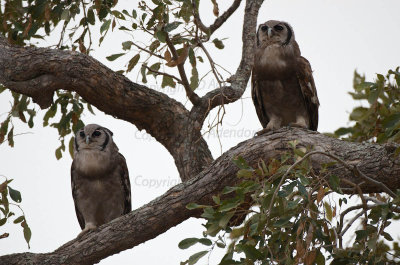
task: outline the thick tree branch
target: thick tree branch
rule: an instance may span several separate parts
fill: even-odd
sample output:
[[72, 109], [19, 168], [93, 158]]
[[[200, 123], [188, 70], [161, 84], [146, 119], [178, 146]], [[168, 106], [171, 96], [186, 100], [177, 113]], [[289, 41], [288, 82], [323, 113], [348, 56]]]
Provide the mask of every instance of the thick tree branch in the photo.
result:
[[[0, 35], [0, 82], [12, 91], [32, 97], [33, 101], [39, 104], [41, 108], [47, 108], [52, 104], [54, 91], [61, 89], [77, 92], [83, 99], [108, 114], [136, 125], [140, 130], [144, 129], [164, 145], [174, 158], [176, 164], [182, 180], [186, 180], [201, 171], [203, 167], [212, 161], [212, 156], [205, 141], [200, 134], [200, 129], [196, 132], [188, 110], [180, 103], [164, 94], [132, 82], [124, 76], [114, 72], [93, 58], [78, 52], [64, 51], [46, 48], [20, 47], [9, 44], [5, 38]], [[197, 141], [186, 141], [195, 137]]]
[[[235, 185], [240, 180], [235, 176], [238, 169], [231, 160], [235, 157], [241, 156], [251, 165], [256, 166], [260, 159], [266, 161], [291, 149], [288, 144], [289, 141], [298, 140], [298, 146], [308, 147], [323, 152], [329, 153], [341, 158], [346, 164], [356, 166], [365, 175], [394, 189], [400, 188], [400, 158], [394, 155], [393, 145], [385, 145], [345, 142], [319, 133], [297, 128], [283, 128], [277, 131], [247, 140], [230, 149], [194, 178], [184, 183], [177, 185], [158, 198], [136, 210], [101, 227], [97, 231], [86, 235], [79, 239], [75, 239], [51, 253], [43, 254], [23, 253], [4, 256], [0, 257], [0, 264], [91, 264], [111, 255], [138, 245], [161, 234], [191, 217], [199, 217], [199, 212], [186, 209], [186, 205], [191, 202], [196, 202], [200, 204], [212, 204], [212, 196], [220, 193], [225, 186]], [[328, 173], [348, 180], [360, 186], [364, 193], [377, 192], [384, 192], [381, 186], [365, 182], [363, 178], [344, 168], [343, 164], [339, 163], [328, 168]], [[311, 162], [317, 171], [321, 164], [335, 161], [322, 154], [315, 154], [310, 157]], [[343, 188], [350, 187], [344, 183]]]

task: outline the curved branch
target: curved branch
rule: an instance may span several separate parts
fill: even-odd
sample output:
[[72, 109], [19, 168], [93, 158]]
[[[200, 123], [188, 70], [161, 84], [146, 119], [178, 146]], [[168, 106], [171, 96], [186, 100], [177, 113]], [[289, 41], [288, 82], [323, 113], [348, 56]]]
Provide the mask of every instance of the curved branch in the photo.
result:
[[242, 37], [243, 46], [242, 47], [242, 56], [241, 61], [234, 75], [228, 80], [231, 82], [231, 86], [226, 86], [221, 88], [217, 88], [207, 93], [202, 99], [205, 103], [201, 107], [192, 109], [192, 112], [197, 112], [201, 113], [198, 117], [204, 117], [214, 108], [220, 105], [231, 103], [237, 101], [243, 95], [250, 77], [251, 71], [253, 64], [256, 35], [256, 31], [258, 12], [264, 0], [246, 0]]
[[225, 22], [237, 9], [240, 6], [241, 0], [235, 0], [231, 6], [220, 16], [215, 20], [213, 24], [212, 24], [208, 27], [204, 25], [200, 18], [198, 7], [195, 1], [192, 1], [194, 17], [196, 25], [205, 33], [209, 35], [212, 35], [218, 28], [222, 26]]
[[[136, 210], [101, 227], [95, 232], [89, 233], [81, 238], [72, 240], [51, 253], [43, 254], [25, 253], [9, 255], [0, 257], [0, 264], [92, 264], [104, 258], [124, 250], [132, 248], [161, 234], [191, 217], [198, 217], [200, 212], [188, 210], [185, 206], [192, 201], [201, 204], [212, 204], [212, 196], [221, 192], [225, 186], [236, 185], [239, 179], [235, 176], [238, 170], [231, 159], [241, 155], [251, 166], [256, 166], [260, 158], [267, 161], [291, 149], [287, 143], [294, 140], [298, 140], [298, 146], [311, 147], [315, 150], [330, 153], [342, 158], [348, 165], [356, 165], [361, 172], [373, 179], [393, 188], [400, 188], [400, 158], [394, 155], [393, 150], [384, 145], [346, 142], [316, 132], [295, 128], [284, 128], [277, 131], [262, 135], [243, 142], [232, 148], [217, 159], [207, 168], [191, 180], [177, 185], [158, 198]], [[357, 184], [364, 182], [363, 178], [346, 169], [339, 163], [328, 168], [328, 173], [333, 174]], [[321, 168], [321, 164], [333, 161], [324, 155], [315, 154], [309, 158], [315, 169]], [[366, 182], [363, 186], [363, 192], [367, 193], [384, 191], [381, 186]], [[343, 184], [343, 188], [350, 187]]]

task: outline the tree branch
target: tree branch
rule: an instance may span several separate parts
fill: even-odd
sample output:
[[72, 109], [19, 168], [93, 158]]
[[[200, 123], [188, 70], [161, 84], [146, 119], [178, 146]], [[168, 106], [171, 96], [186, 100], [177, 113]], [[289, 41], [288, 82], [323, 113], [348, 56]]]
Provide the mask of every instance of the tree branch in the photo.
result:
[[198, 117], [205, 117], [214, 108], [220, 105], [234, 102], [242, 96], [245, 90], [250, 77], [251, 70], [253, 65], [256, 35], [256, 31], [258, 12], [264, 0], [247, 0], [246, 2], [243, 27], [242, 38], [243, 45], [242, 48], [242, 56], [240, 64], [237, 69], [235, 74], [230, 78], [231, 86], [224, 86], [224, 87], [215, 89], [209, 92], [201, 99], [206, 102], [199, 109], [193, 108], [191, 112], [197, 112], [201, 113]]
[[[194, 106], [200, 104], [200, 98], [190, 87], [189, 81], [188, 81], [184, 67], [184, 66], [185, 59], [182, 63], [178, 63], [177, 67], [187, 96]], [[177, 61], [178, 59], [178, 54], [173, 44], [169, 38], [168, 34], [167, 33], [166, 41], [167, 45], [171, 51], [173, 60]]]
[[[252, 166], [256, 166], [260, 159], [267, 161], [291, 149], [288, 144], [289, 141], [298, 140], [298, 146], [308, 147], [337, 156], [350, 165], [357, 165], [360, 171], [371, 178], [393, 188], [400, 188], [400, 158], [397, 156], [384, 145], [346, 142], [312, 131], [296, 128], [283, 128], [276, 131], [252, 138], [235, 146], [214, 161], [211, 165], [189, 181], [177, 185], [158, 198], [136, 210], [101, 227], [95, 232], [89, 233], [81, 238], [72, 240], [51, 253], [43, 254], [25, 253], [9, 255], [0, 257], [0, 264], [91, 264], [99, 261], [104, 258], [124, 250], [132, 248], [161, 234], [191, 217], [198, 217], [201, 212], [188, 210], [185, 206], [192, 201], [201, 204], [212, 204], [212, 196], [221, 192], [225, 186], [231, 186], [237, 184], [239, 180], [236, 176], [238, 169], [231, 160], [235, 157], [241, 156]], [[327, 168], [325, 175], [333, 174], [357, 184], [364, 181], [363, 178], [346, 169], [340, 163]], [[309, 157], [314, 169], [321, 169], [321, 164], [332, 162], [332, 159], [322, 154], [315, 154]], [[363, 186], [363, 193], [378, 192], [384, 192], [381, 186], [366, 182]], [[342, 188], [351, 187], [345, 183], [341, 183]]]
[[[43, 108], [47, 108], [52, 105], [54, 92], [61, 89], [77, 92], [84, 100], [93, 105], [103, 112], [136, 125], [140, 131], [144, 129], [166, 148], [173, 156], [182, 180], [186, 180], [198, 173], [206, 165], [212, 161], [212, 156], [205, 141], [200, 134], [200, 129], [196, 132], [188, 110], [179, 102], [162, 93], [132, 82], [124, 76], [113, 71], [93, 58], [82, 53], [45, 48], [25, 47], [20, 47], [9, 44], [4, 37], [0, 34], [0, 83], [12, 91], [26, 95], [30, 97]], [[195, 137], [197, 141], [186, 141]]]
[[198, 7], [195, 2], [196, 1], [192, 1], [193, 11], [193, 12], [195, 23], [200, 29], [202, 31], [208, 35], [212, 35], [219, 27], [223, 25], [226, 21], [237, 9], [240, 6], [241, 0], [235, 0], [231, 6], [220, 16], [215, 20], [213, 24], [212, 24], [208, 27], [204, 25], [200, 18]]

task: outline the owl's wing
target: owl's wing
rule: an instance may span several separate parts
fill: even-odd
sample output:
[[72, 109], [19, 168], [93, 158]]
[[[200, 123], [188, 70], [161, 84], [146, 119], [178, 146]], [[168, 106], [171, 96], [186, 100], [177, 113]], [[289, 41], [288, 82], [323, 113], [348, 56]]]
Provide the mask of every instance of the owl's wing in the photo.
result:
[[71, 180], [72, 194], [74, 202], [76, 214], [81, 229], [84, 229], [85, 227], [85, 222], [82, 214], [79, 210], [77, 206], [78, 204], [76, 200], [77, 200], [77, 194], [76, 196], [77, 190], [76, 183], [77, 173], [75, 169], [74, 160], [71, 167]]
[[131, 203], [131, 189], [129, 177], [129, 174], [125, 158], [122, 154], [118, 153], [118, 164], [120, 165], [121, 169], [121, 183], [123, 187], [124, 197], [124, 210], [123, 214], [127, 214], [127, 213], [131, 212], [132, 208]]
[[311, 66], [308, 60], [303, 57], [299, 57], [297, 61], [297, 78], [298, 78], [302, 93], [309, 116], [310, 129], [316, 131], [318, 127], [318, 114], [319, 102], [315, 85], [313, 77], [312, 72]]
[[269, 118], [265, 109], [261, 92], [262, 88], [259, 81], [258, 81], [256, 76], [253, 71], [252, 76], [252, 85], [251, 92], [252, 98], [256, 111], [258, 117], [264, 129], [266, 127], [269, 121]]

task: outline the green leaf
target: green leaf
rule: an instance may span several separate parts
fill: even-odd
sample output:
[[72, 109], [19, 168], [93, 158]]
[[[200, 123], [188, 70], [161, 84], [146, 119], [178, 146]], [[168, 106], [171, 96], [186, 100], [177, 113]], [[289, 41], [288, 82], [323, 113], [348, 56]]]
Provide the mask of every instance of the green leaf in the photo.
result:
[[238, 205], [239, 207], [240, 201], [233, 201], [231, 202], [224, 203], [224, 201], [221, 206], [220, 206], [218, 210], [221, 212], [226, 212], [231, 210], [237, 207]]
[[138, 62], [140, 58], [140, 54], [137, 54], [133, 57], [132, 57], [128, 64], [127, 72], [129, 72], [135, 67]]
[[100, 33], [103, 34], [103, 32], [107, 31], [109, 28], [111, 23], [111, 19], [107, 19], [109, 20], [105, 20], [105, 21], [100, 28]]
[[232, 211], [233, 212], [228, 212], [223, 215], [223, 216], [219, 221], [219, 225], [221, 228], [225, 228], [229, 222], [230, 219], [234, 216], [234, 212]]
[[136, 19], [137, 17], [137, 13], [135, 9], [132, 9], [132, 17]]
[[191, 70], [192, 75], [190, 79], [190, 86], [192, 90], [195, 90], [199, 85], [199, 79], [198, 72], [196, 67], [192, 67], [192, 72]]
[[297, 184], [299, 192], [306, 198], [307, 198], [308, 194], [306, 189], [304, 185], [299, 181], [297, 181]]
[[44, 116], [43, 121], [43, 125], [45, 128], [48, 124], [49, 119], [54, 117], [57, 111], [57, 104], [52, 104], [51, 106]]
[[186, 249], [190, 247], [200, 241], [198, 240], [200, 239], [194, 238], [187, 238], [185, 239], [180, 242], [179, 241], [178, 247], [181, 249]]
[[215, 204], [217, 204], [217, 205], [221, 203], [220, 198], [221, 197], [217, 196], [213, 195], [212, 198]]
[[190, 47], [189, 50], [189, 59], [190, 63], [192, 66], [193, 67], [197, 66], [196, 65], [196, 59], [194, 51], [192, 47]]
[[166, 41], [167, 33], [163, 31], [157, 31], [156, 33], [156, 37], [160, 42], [165, 43]]
[[238, 245], [238, 248], [244, 252], [246, 256], [246, 258], [253, 260], [253, 261], [258, 260], [262, 260], [264, 257], [264, 255], [253, 246], [249, 245], [242, 245], [239, 247]]
[[186, 205], [186, 208], [190, 210], [201, 208], [205, 208], [207, 206], [203, 205], [200, 205], [196, 203], [188, 203], [190, 204]]
[[369, 94], [368, 99], [369, 104], [373, 104], [377, 101], [379, 94], [379, 90], [377, 89], [373, 89], [375, 90], [371, 90]]
[[283, 227], [287, 225], [292, 217], [290, 216], [286, 216], [288, 217], [283, 217], [281, 218], [273, 224], [276, 227]]
[[175, 21], [177, 22], [168, 23], [164, 28], [164, 29], [166, 32], [170, 32], [175, 29], [181, 24], [183, 23], [181, 22]]
[[342, 127], [338, 129], [333, 133], [337, 136], [342, 136], [353, 132], [353, 128], [349, 127], [351, 128]]
[[10, 147], [14, 147], [14, 142], [13, 135], [14, 125], [11, 130], [9, 132], [7, 137], [8, 143]]
[[248, 169], [240, 169], [237, 173], [237, 177], [242, 178], [251, 178], [253, 175], [253, 171]]
[[223, 49], [224, 47], [224, 45], [222, 41], [216, 38], [212, 41], [214, 43], [215, 47], [219, 49]]
[[110, 56], [107, 56], [106, 59], [110, 61], [113, 61], [122, 56], [126, 54], [127, 53], [117, 53], [119, 54], [114, 54]]
[[359, 241], [368, 237], [369, 233], [367, 230], [357, 230], [359, 231], [355, 231], [356, 237], [356, 241]]
[[95, 17], [93, 9], [89, 8], [87, 15], [87, 22], [91, 24], [92, 25], [96, 24], [95, 23]]
[[385, 239], [389, 241], [393, 241], [393, 240], [392, 236], [388, 233], [387, 232], [383, 232], [383, 235]]
[[28, 248], [30, 248], [29, 241], [30, 243], [31, 235], [32, 235], [31, 230], [27, 224], [25, 223], [27, 222], [22, 223], [24, 224], [23, 229], [24, 237], [26, 241], [28, 244]]
[[226, 194], [230, 193], [239, 189], [238, 187], [233, 187], [228, 186], [224, 187], [224, 188], [222, 192], [222, 194]]
[[[150, 66], [150, 69], [154, 71], [158, 71], [160, 69], [161, 63], [154, 63], [154, 64]], [[150, 71], [146, 74], [152, 74], [156, 76], [157, 74], [154, 73]]]
[[122, 46], [123, 50], [130, 50], [132, 45], [133, 45], [133, 42], [131, 41], [126, 41], [122, 43]]
[[9, 193], [9, 194], [12, 200], [18, 203], [20, 203], [22, 201], [21, 194], [19, 191], [13, 189], [9, 186], [8, 185]]
[[233, 159], [234, 164], [240, 168], [241, 169], [249, 169], [251, 168], [243, 158], [244, 157], [239, 156]]
[[361, 107], [357, 107], [356, 109], [355, 107], [350, 115], [350, 120], [359, 121], [361, 121], [365, 116], [368, 110], [367, 108]]
[[391, 130], [396, 129], [400, 124], [400, 113], [396, 113], [387, 117], [383, 120], [383, 124], [384, 128]]
[[163, 80], [161, 84], [161, 87], [164, 88], [168, 86], [174, 88], [175, 88], [176, 84], [173, 78], [169, 76], [164, 75], [163, 78]]
[[197, 241], [200, 243], [207, 246], [211, 246], [212, 245], [212, 241], [210, 239], [206, 238], [201, 238]]
[[343, 194], [342, 190], [340, 188], [339, 183], [340, 185], [340, 180], [338, 176], [334, 175], [331, 175], [329, 179], [329, 183], [332, 190], [340, 194]]
[[318, 265], [325, 265], [325, 258], [324, 256], [320, 251], [319, 249], [318, 252], [316, 256], [315, 263]]
[[332, 221], [333, 215], [332, 209], [328, 202], [324, 202], [324, 207], [326, 212], [326, 216], [329, 221]]
[[147, 64], [145, 62], [143, 65], [142, 63], [141, 71], [142, 77], [142, 81], [143, 83], [147, 83], [146, 72], [146, 68]]
[[13, 221], [14, 225], [15, 224], [19, 223], [25, 220], [25, 218], [22, 214], [22, 216], [20, 216]]
[[7, 219], [8, 218], [2, 218], [4, 219], [0, 219], [0, 226], [4, 225], [6, 223]]
[[62, 156], [61, 147], [60, 147], [56, 149], [55, 154], [57, 160], [61, 159]]
[[199, 260], [209, 252], [207, 251], [202, 251], [197, 253], [196, 253], [189, 257], [188, 264], [188, 265], [192, 265], [198, 262], [198, 260]]

